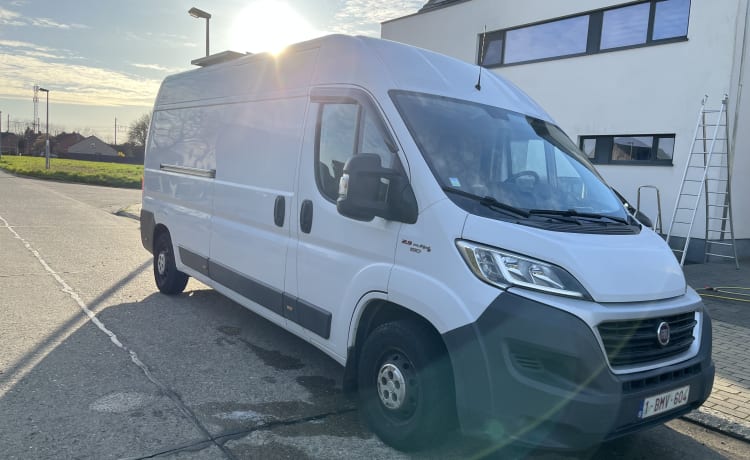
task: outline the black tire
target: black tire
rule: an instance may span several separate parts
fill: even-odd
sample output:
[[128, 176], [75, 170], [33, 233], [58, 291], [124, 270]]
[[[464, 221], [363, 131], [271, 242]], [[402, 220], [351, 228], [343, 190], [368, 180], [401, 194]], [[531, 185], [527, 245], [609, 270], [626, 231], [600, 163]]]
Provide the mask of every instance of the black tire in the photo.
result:
[[175, 260], [171, 239], [168, 232], [162, 232], [156, 239], [154, 246], [154, 257], [153, 268], [155, 281], [159, 291], [165, 294], [172, 295], [181, 293], [185, 288], [188, 281], [188, 275], [177, 270]]
[[[431, 442], [440, 442], [444, 434], [455, 424], [455, 393], [451, 368], [444, 346], [435, 332], [422, 322], [408, 320], [401, 320], [380, 325], [365, 340], [359, 359], [358, 374], [358, 385], [360, 409], [364, 418], [370, 427], [384, 442], [397, 449], [408, 451], [421, 449]], [[392, 406], [387, 407], [385, 400]], [[400, 382], [406, 383], [402, 388]]]

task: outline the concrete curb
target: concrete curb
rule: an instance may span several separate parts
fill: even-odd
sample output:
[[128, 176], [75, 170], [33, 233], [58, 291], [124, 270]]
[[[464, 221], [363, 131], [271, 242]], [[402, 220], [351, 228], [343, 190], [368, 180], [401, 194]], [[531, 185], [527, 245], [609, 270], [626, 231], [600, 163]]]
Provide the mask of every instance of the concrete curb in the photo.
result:
[[121, 209], [113, 213], [118, 216], [124, 217], [140, 221], [140, 216], [141, 204], [139, 203]]
[[681, 417], [681, 419], [734, 438], [750, 443], [750, 424], [741, 423], [729, 420], [726, 416], [712, 413], [711, 409], [702, 407]]

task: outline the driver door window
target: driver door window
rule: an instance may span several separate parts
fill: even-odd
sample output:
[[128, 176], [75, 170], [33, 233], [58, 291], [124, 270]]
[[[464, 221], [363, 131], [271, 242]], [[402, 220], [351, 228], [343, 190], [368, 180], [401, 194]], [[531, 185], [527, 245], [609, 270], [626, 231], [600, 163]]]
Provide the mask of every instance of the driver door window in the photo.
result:
[[388, 168], [392, 167], [394, 155], [390, 151], [382, 128], [374, 114], [358, 103], [348, 102], [325, 103], [320, 105], [318, 120], [318, 130], [316, 150], [316, 180], [320, 191], [328, 199], [334, 201], [338, 198], [338, 186], [347, 160], [356, 154], [365, 153], [373, 153], [379, 155], [381, 159], [381, 166]]
[[321, 106], [319, 114], [319, 129], [317, 151], [317, 167], [316, 176], [319, 188], [324, 195], [330, 199], [335, 200], [338, 193], [338, 182], [343, 173], [343, 168], [347, 160], [355, 154], [357, 120], [359, 111], [359, 106], [355, 104], [326, 104]]

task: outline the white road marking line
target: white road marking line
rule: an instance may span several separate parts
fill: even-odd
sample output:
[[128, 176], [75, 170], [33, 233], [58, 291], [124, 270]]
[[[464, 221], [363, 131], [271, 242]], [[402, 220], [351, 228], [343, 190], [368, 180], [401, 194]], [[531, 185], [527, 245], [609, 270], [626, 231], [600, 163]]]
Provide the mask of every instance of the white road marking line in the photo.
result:
[[232, 458], [227, 449], [222, 445], [218, 443], [192, 412], [181, 400], [177, 394], [155, 377], [134, 351], [125, 346], [112, 331], [107, 328], [86, 305], [78, 293], [56, 272], [49, 266], [36, 249], [26, 240], [17, 233], [7, 220], [0, 216], [0, 223], [12, 233], [39, 262], [42, 266], [57, 282], [62, 288], [63, 292], [69, 295], [86, 315], [101, 331], [105, 333], [116, 346], [127, 353], [134, 364], [139, 367], [145, 376], [176, 404], [178, 408], [206, 438], [215, 444], [227, 457]]
[[71, 287], [67, 283], [59, 274], [52, 269], [42, 257], [37, 250], [32, 247], [30, 243], [18, 234], [12, 226], [0, 215], [0, 220], [5, 228], [13, 234], [38, 261], [42, 266], [57, 282], [62, 287], [62, 291], [70, 296], [87, 316], [101, 331], [105, 333], [116, 346], [129, 353], [131, 360], [143, 370], [149, 376], [150, 372], [138, 357], [136, 353], [123, 345], [114, 333], [107, 328], [86, 305], [78, 293]]

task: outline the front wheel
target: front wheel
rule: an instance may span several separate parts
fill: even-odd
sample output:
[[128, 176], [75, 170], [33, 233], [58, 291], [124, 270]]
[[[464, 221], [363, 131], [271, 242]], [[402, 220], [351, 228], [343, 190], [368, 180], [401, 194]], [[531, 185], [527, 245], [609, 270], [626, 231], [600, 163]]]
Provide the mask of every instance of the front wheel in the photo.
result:
[[167, 232], [162, 232], [156, 239], [154, 246], [154, 275], [156, 284], [160, 292], [171, 295], [181, 293], [184, 289], [188, 281], [188, 275], [177, 270], [171, 238]]
[[439, 441], [441, 437], [452, 425], [455, 418], [455, 398], [452, 372], [445, 349], [437, 334], [426, 325], [417, 321], [403, 320], [380, 325], [366, 339], [359, 359], [358, 380], [360, 408], [369, 426], [385, 443], [402, 450], [413, 450], [421, 448], [432, 441]]

